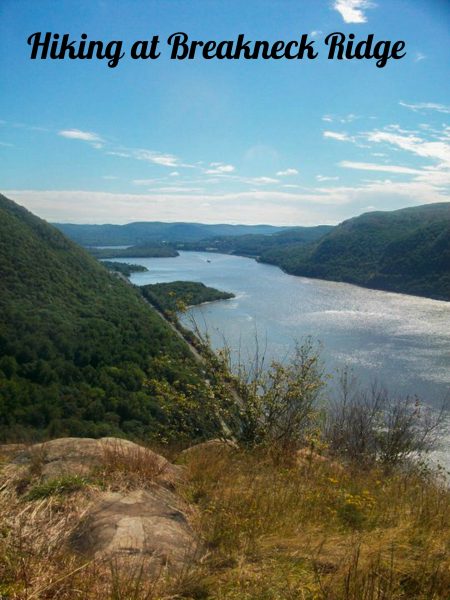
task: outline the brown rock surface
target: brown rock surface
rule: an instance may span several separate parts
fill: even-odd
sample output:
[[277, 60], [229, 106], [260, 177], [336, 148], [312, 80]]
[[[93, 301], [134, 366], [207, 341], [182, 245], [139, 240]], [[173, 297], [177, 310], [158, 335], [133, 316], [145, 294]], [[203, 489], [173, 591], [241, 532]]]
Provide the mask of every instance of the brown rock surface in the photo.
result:
[[196, 540], [186, 517], [188, 506], [172, 492], [156, 484], [151, 490], [137, 490], [127, 493], [108, 492], [102, 495], [73, 533], [71, 543], [73, 549], [89, 557], [117, 559], [126, 563], [131, 559], [146, 560], [146, 569], [156, 574], [167, 568], [171, 572], [181, 569], [186, 563], [194, 559], [197, 551]]
[[137, 467], [145, 465], [146, 471], [153, 480], [167, 487], [172, 487], [180, 479], [182, 472], [180, 468], [168, 462], [165, 458], [142, 446], [123, 439], [106, 437], [99, 440], [88, 438], [61, 438], [40, 444], [36, 444], [18, 453], [11, 463], [24, 471], [33, 465], [37, 468], [42, 479], [47, 480], [66, 475], [87, 475], [93, 468], [102, 466], [106, 464], [113, 465], [123, 464], [124, 468], [128, 465]]

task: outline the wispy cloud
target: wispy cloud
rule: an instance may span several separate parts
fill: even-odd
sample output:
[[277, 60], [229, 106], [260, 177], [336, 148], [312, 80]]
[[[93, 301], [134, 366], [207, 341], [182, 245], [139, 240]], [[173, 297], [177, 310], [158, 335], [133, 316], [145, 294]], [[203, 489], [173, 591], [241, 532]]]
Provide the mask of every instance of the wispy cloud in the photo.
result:
[[91, 143], [97, 143], [101, 144], [104, 140], [97, 134], [92, 132], [84, 131], [77, 129], [69, 129], [63, 130], [58, 131], [58, 135], [66, 138], [84, 141]]
[[298, 170], [294, 168], [288, 168], [284, 170], [282, 170], [277, 172], [276, 175], [282, 177], [287, 176], [291, 176], [298, 175]]
[[419, 62], [425, 59], [426, 59], [426, 55], [421, 52], [416, 52], [414, 56], [414, 62]]
[[100, 135], [96, 133], [73, 128], [71, 129], [61, 130], [57, 132], [59, 136], [69, 139], [79, 140], [87, 142], [97, 149], [102, 150], [108, 155], [123, 158], [129, 158], [150, 163], [168, 168], [181, 167], [192, 168], [193, 165], [183, 163], [180, 158], [173, 154], [142, 148], [134, 148], [124, 147], [108, 143]]
[[411, 103], [407, 103], [400, 100], [399, 105], [400, 105], [411, 110], [415, 112], [428, 111], [434, 111], [446, 114], [450, 114], [450, 106], [443, 105], [438, 103], [429, 102]]
[[279, 182], [280, 181], [274, 178], [263, 176], [260, 177], [255, 177], [247, 179], [247, 182], [252, 184], [261, 185], [270, 184], [274, 184]]
[[364, 12], [365, 10], [376, 7], [375, 4], [367, 0], [336, 0], [333, 5], [333, 8], [340, 13], [343, 19], [347, 23], [363, 23], [367, 22], [367, 18]]
[[392, 145], [421, 157], [441, 161], [450, 166], [450, 145], [441, 141], [430, 141], [413, 134], [401, 134], [388, 131], [376, 130], [367, 134], [368, 141], [379, 143], [384, 143]]
[[383, 165], [372, 163], [361, 162], [347, 161], [342, 161], [338, 163], [340, 167], [359, 170], [364, 170], [373, 171], [394, 173], [399, 174], [419, 174], [422, 172], [420, 170], [396, 165]]
[[214, 163], [210, 163], [210, 168], [205, 170], [206, 175], [207, 174], [224, 174], [231, 173], [235, 171], [235, 167], [233, 165], [220, 163], [221, 162], [212, 162]]
[[131, 158], [131, 156], [129, 153], [121, 151], [107, 151], [106, 153], [107, 155], [114, 156], [122, 158]]
[[339, 177], [337, 176], [326, 176], [319, 174], [317, 176], [316, 174], [316, 179], [318, 182], [335, 181], [339, 180]]
[[354, 141], [354, 138], [353, 138], [346, 133], [340, 132], [328, 131], [324, 131], [322, 136], [329, 139], [333, 139], [339, 141], [349, 142]]
[[159, 152], [143, 149], [139, 149], [132, 151], [132, 156], [137, 159], [140, 160], [167, 167], [175, 167], [180, 165], [180, 160], [175, 156], [171, 154], [159, 153]]

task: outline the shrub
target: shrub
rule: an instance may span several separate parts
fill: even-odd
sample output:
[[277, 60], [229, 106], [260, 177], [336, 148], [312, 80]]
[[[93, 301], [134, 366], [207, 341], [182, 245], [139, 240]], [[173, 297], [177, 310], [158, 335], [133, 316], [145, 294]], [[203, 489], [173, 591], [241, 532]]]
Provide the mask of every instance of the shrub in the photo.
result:
[[340, 376], [338, 396], [332, 400], [326, 414], [325, 437], [331, 452], [359, 465], [368, 466], [378, 461], [388, 468], [394, 467], [421, 453], [431, 450], [434, 446], [439, 429], [443, 419], [444, 409], [434, 414], [431, 409], [423, 406], [417, 397], [392, 398], [384, 388], [374, 384], [368, 391], [361, 388], [348, 370], [344, 370]]

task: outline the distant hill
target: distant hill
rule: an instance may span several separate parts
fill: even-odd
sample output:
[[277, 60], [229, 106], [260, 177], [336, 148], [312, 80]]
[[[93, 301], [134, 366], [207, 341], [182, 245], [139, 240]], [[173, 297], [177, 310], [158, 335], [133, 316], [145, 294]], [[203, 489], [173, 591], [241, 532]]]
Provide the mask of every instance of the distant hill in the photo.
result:
[[157, 434], [166, 418], [162, 408], [182, 397], [188, 404], [191, 396], [201, 402], [206, 389], [203, 376], [184, 343], [158, 314], [145, 303], [139, 291], [108, 272], [104, 266], [54, 228], [0, 194], [0, 440], [66, 435], [96, 437], [113, 434], [144, 438]]
[[303, 245], [317, 240], [333, 229], [332, 226], [323, 225], [312, 227], [293, 227], [270, 235], [264, 234], [249, 234], [237, 236], [221, 236], [213, 237], [194, 242], [189, 242], [174, 244], [178, 249], [191, 250], [200, 250], [242, 255], [252, 257], [258, 257], [265, 252], [273, 248], [280, 248], [294, 244]]
[[54, 223], [56, 227], [71, 239], [81, 245], [86, 246], [142, 245], [147, 245], [157, 242], [161, 243], [197, 241], [206, 238], [231, 235], [236, 236], [250, 234], [272, 234], [288, 228], [265, 225], [242, 225], [187, 223], [177, 222], [173, 223], [155, 222], [135, 222], [123, 225], [87, 225]]
[[163, 244], [157, 244], [153, 243], [152, 245], [139, 245], [122, 248], [99, 248], [91, 247], [87, 248], [90, 254], [99, 259], [110, 258], [125, 258], [129, 257], [136, 258], [152, 258], [175, 257], [179, 255], [177, 251], [171, 246]]
[[345, 221], [314, 243], [309, 245], [295, 244], [285, 247], [277, 245], [262, 253], [260, 257], [261, 261], [277, 265], [292, 274], [348, 282], [368, 287], [441, 299], [450, 300], [450, 203], [438, 203], [387, 212], [371, 212]]

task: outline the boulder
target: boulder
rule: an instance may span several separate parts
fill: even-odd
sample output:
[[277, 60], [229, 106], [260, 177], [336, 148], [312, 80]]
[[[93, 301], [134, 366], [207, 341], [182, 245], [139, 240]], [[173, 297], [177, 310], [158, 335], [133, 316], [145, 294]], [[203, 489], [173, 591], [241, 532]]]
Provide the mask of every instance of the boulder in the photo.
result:
[[188, 505], [172, 492], [156, 484], [151, 489], [137, 490], [127, 493], [103, 493], [80, 524], [73, 532], [70, 543], [73, 550], [89, 558], [104, 559], [115, 559], [119, 565], [129, 565], [130, 561], [145, 562], [146, 573], [157, 575], [164, 569], [171, 573], [181, 570], [185, 565], [195, 559], [198, 549], [196, 539], [187, 519]]
[[237, 444], [234, 440], [214, 439], [196, 444], [184, 450], [180, 453], [180, 458], [186, 459], [201, 455], [206, 455], [211, 453], [216, 454], [227, 454], [239, 449]]
[[25, 470], [33, 469], [44, 481], [65, 475], [88, 475], [94, 468], [105, 466], [132, 470], [143, 469], [150, 479], [167, 487], [172, 487], [180, 479], [182, 472], [181, 468], [170, 463], [162, 456], [142, 446], [123, 439], [107, 437], [98, 440], [89, 438], [61, 438], [28, 447], [17, 454], [11, 463]]

